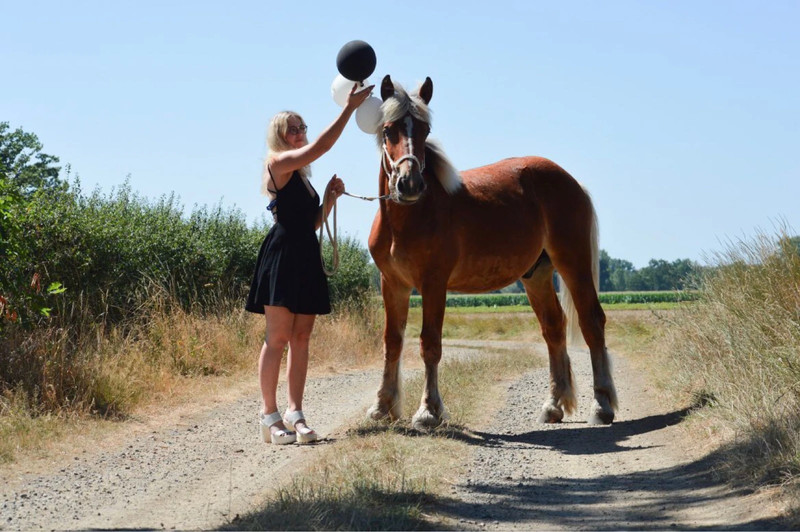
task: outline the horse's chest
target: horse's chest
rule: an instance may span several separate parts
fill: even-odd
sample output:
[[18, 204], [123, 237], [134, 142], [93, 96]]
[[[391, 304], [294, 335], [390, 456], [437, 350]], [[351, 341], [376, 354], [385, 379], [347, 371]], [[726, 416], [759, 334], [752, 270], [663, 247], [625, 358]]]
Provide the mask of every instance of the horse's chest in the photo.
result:
[[443, 248], [441, 245], [433, 244], [430, 240], [424, 241], [406, 238], [394, 238], [389, 247], [389, 258], [396, 267], [409, 271], [415, 270], [436, 263], [441, 262], [442, 258], [441, 252]]

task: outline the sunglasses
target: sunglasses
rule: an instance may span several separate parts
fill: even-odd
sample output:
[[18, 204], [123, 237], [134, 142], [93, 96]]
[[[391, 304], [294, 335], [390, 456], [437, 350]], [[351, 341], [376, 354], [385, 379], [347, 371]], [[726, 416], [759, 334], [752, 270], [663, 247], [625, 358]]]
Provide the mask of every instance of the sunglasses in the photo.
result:
[[308, 129], [306, 125], [303, 125], [299, 126], [292, 126], [288, 127], [287, 132], [288, 134], [295, 135], [302, 133], [305, 133]]

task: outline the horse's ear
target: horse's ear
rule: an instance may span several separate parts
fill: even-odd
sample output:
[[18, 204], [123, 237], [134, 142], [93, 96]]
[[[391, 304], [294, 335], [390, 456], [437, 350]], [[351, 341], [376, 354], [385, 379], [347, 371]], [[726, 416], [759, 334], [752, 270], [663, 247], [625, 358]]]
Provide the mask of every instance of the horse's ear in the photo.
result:
[[389, 98], [393, 96], [395, 91], [393, 82], [388, 74], [382, 79], [381, 90], [381, 96], [383, 101], [385, 101]]
[[432, 81], [430, 77], [426, 77], [426, 79], [420, 87], [419, 91], [419, 95], [425, 103], [427, 105], [430, 101], [432, 97], [433, 85]]

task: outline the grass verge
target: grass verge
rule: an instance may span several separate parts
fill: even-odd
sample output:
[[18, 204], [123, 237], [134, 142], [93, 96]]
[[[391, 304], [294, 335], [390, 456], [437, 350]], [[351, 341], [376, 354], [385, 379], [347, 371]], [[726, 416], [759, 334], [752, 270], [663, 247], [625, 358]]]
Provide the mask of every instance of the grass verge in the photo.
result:
[[[445, 310], [447, 314], [493, 314], [532, 313], [532, 308], [528, 305], [510, 305], [506, 306], [485, 306], [463, 307], [449, 307]], [[671, 310], [692, 305], [693, 302], [657, 302], [655, 303], [606, 303], [602, 304], [602, 308], [607, 311], [624, 310]], [[410, 313], [421, 311], [420, 307], [410, 308]]]
[[[461, 309], [447, 309], [445, 316], [442, 332], [443, 339], [519, 340], [524, 341], [532, 341], [541, 338], [537, 319], [530, 308], [525, 312], [486, 312], [487, 307], [473, 309], [472, 313], [466, 312]], [[406, 337], [418, 337], [421, 331], [422, 315], [421, 309], [414, 308], [409, 310], [406, 333]]]
[[[7, 372], [19, 385], [0, 393], [0, 465], [10, 463], [24, 456], [44, 456], [54, 443], [87, 431], [91, 433], [111, 420], [122, 420], [154, 405], [167, 406], [203, 397], [215, 382], [231, 383], [246, 378], [256, 379], [256, 365], [265, 330], [264, 317], [242, 311], [240, 301], [222, 301], [214, 313], [189, 312], [163, 301], [150, 300], [146, 317], [135, 324], [105, 330], [99, 324], [76, 335], [66, 329], [52, 328], [35, 331], [17, 344]], [[375, 362], [380, 351], [379, 317], [376, 308], [357, 312], [346, 308], [318, 319], [310, 348], [313, 368], [358, 367]]]
[[795, 242], [784, 231], [776, 237], [760, 234], [749, 241], [733, 243], [715, 257], [716, 265], [707, 271], [702, 281], [700, 301], [675, 313], [658, 350], [658, 358], [665, 361], [674, 377], [672, 389], [676, 392], [702, 399], [709, 405], [696, 412], [694, 421], [717, 445], [721, 445], [718, 471], [731, 482], [753, 488], [768, 485], [781, 485], [795, 507], [800, 507], [800, 346], [800, 253]]
[[[346, 529], [353, 530], [446, 529], [446, 523], [437, 521], [426, 512], [435, 505], [447, 502], [451, 486], [461, 474], [471, 450], [468, 442], [480, 439], [466, 428], [466, 420], [473, 424], [492, 415], [484, 410], [486, 404], [498, 404], [499, 385], [506, 379], [518, 377], [521, 372], [546, 363], [531, 350], [493, 349], [490, 355], [445, 361], [440, 367], [440, 389], [452, 417], [449, 425], [424, 434], [412, 429], [407, 421], [418, 407], [414, 399], [404, 401], [404, 419], [393, 424], [363, 422], [348, 433], [348, 437], [326, 449], [309, 469], [296, 477], [290, 485], [278, 489], [264, 502], [261, 510], [240, 518], [230, 524], [230, 529], [261, 530], [269, 529], [310, 530]], [[419, 376], [405, 381], [406, 398], [417, 398], [422, 394], [423, 378]]]

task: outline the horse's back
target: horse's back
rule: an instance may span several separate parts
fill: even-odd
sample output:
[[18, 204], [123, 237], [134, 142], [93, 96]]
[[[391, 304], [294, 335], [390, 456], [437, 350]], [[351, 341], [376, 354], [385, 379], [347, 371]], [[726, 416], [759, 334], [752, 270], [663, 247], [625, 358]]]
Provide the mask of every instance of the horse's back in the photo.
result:
[[492, 164], [467, 170], [462, 172], [463, 189], [462, 208], [468, 211], [490, 212], [499, 208], [499, 216], [517, 210], [532, 217], [531, 221], [538, 223], [558, 222], [567, 212], [578, 213], [591, 211], [591, 202], [587, 193], [580, 184], [562, 167], [550, 160], [542, 157], [524, 157], [508, 158]]
[[530, 185], [542, 187], [547, 186], [558, 186], [570, 188], [579, 187], [576, 180], [563, 168], [551, 160], [543, 157], [533, 156], [509, 158], [487, 165], [467, 170], [461, 173], [464, 184], [468, 190], [473, 190], [478, 193], [484, 191], [494, 193], [500, 193], [517, 183], [527, 189]]

